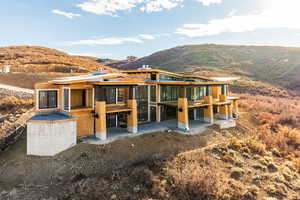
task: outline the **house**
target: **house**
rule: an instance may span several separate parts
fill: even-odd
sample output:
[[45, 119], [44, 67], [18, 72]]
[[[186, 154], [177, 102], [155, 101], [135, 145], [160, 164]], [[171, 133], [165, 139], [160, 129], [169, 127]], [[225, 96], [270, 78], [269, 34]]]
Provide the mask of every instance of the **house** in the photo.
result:
[[10, 68], [12, 68], [8, 65], [3, 65], [5, 66], [1, 66], [0, 69], [0, 73], [9, 73], [10, 72]]
[[113, 73], [106, 73], [102, 71], [96, 72], [94, 74], [69, 77], [50, 81], [46, 83], [40, 83], [35, 85], [36, 110], [35, 108], [36, 115], [27, 121], [27, 153], [33, 155], [54, 155], [76, 144], [77, 137], [94, 136], [104, 141], [110, 137], [110, 129], [116, 127], [122, 128], [125, 132], [136, 134], [140, 131], [139, 127], [145, 126], [145, 124], [157, 124], [171, 120], [176, 123], [177, 128], [187, 133], [189, 132], [192, 121], [198, 124], [213, 124], [215, 120], [231, 120], [238, 115], [238, 98], [229, 96], [229, 87], [232, 83], [232, 79], [215, 79], [207, 77], [183, 75], [162, 70], [143, 67], [136, 70], [126, 70]]

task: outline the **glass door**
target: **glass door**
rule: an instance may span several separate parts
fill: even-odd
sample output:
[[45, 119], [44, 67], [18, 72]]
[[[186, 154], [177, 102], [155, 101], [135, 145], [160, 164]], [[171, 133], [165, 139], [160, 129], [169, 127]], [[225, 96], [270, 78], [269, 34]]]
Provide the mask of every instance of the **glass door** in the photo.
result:
[[149, 114], [148, 116], [149, 108], [149, 93], [148, 86], [140, 86], [136, 88], [136, 93], [135, 95], [137, 103], [138, 119], [139, 122], [145, 122], [149, 121]]

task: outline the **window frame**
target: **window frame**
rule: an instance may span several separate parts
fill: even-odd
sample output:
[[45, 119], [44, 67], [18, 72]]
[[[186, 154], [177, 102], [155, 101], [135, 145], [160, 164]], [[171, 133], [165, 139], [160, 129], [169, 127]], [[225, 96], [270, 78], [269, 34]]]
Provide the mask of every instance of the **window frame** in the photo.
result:
[[[36, 109], [40, 111], [45, 110], [49, 110], [58, 109], [59, 107], [59, 89], [57, 88], [52, 88], [50, 89], [37, 89], [36, 100]], [[57, 93], [56, 98], [56, 107], [52, 108], [40, 108], [40, 97], [39, 95], [41, 91], [55, 91], [57, 92], [56, 95]]]
[[[70, 112], [71, 110], [71, 88], [69, 87], [63, 87], [62, 90], [63, 100], [62, 104], [63, 102], [62, 109], [62, 110]], [[69, 91], [68, 99], [69, 103], [69, 108], [67, 111], [65, 108], [65, 89], [68, 89]]]

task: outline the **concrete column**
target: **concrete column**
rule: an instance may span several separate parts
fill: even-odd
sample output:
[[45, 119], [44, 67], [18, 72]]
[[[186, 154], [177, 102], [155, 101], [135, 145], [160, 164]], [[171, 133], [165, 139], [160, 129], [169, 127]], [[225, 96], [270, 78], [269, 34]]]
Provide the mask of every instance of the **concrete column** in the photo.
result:
[[186, 130], [189, 130], [189, 126], [188, 111], [188, 103], [187, 98], [179, 98], [178, 101], [178, 128]]
[[[219, 115], [220, 119], [227, 120], [229, 117], [228, 109], [228, 105], [220, 105], [219, 108]], [[223, 95], [220, 95], [220, 102], [227, 102], [227, 96]]]
[[100, 101], [102, 102], [97, 101], [95, 110], [98, 115], [98, 118], [96, 118], [96, 137], [102, 140], [106, 140], [107, 138], [106, 118], [106, 102], [104, 101]]
[[128, 100], [128, 107], [132, 109], [131, 110], [130, 114], [128, 114], [127, 119], [127, 128], [128, 132], [136, 134], [138, 132], [138, 128], [137, 111], [137, 103], [135, 99], [132, 99]]
[[209, 104], [209, 106], [206, 106], [208, 107], [204, 109], [204, 122], [212, 124], [213, 123], [214, 123], [213, 107], [213, 97], [211, 96], [205, 96], [204, 99], [205, 104]]

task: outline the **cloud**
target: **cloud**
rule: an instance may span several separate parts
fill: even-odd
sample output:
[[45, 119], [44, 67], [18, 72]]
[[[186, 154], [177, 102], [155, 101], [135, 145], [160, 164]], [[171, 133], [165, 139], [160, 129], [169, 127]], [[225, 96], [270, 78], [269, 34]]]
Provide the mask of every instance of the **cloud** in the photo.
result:
[[210, 6], [212, 4], [221, 4], [223, 0], [197, 0], [200, 2], [205, 6]]
[[110, 37], [94, 39], [87, 40], [83, 40], [66, 42], [67, 45], [121, 45], [127, 43], [144, 43], [144, 40], [152, 40], [156, 38], [154, 35], [146, 34], [141, 34], [135, 37]]
[[234, 15], [219, 19], [214, 19], [205, 24], [186, 24], [176, 30], [176, 33], [190, 37], [198, 37], [218, 35], [224, 33], [234, 33], [254, 31], [260, 29], [284, 28], [291, 29], [300, 29], [300, 24], [298, 19], [300, 18], [300, 13], [298, 9], [300, 5], [300, 2], [292, 0], [279, 0], [275, 3], [273, 2], [270, 7], [262, 11], [251, 14], [245, 15]]
[[146, 12], [156, 12], [161, 11], [165, 9], [171, 9], [177, 7], [182, 0], [86, 0], [86, 1], [82, 3], [77, 5], [77, 8], [78, 7], [87, 12], [88, 12], [99, 15], [117, 16], [116, 12], [121, 11], [129, 11], [134, 8], [139, 8], [141, 11]]
[[139, 37], [143, 39], [150, 40], [156, 39], [155, 38], [155, 36], [154, 35], [146, 34], [140, 34]]
[[62, 11], [57, 9], [53, 9], [55, 10], [52, 10], [52, 13], [64, 16], [70, 19], [72, 19], [76, 17], [80, 17], [82, 15], [78, 14], [69, 12]]

